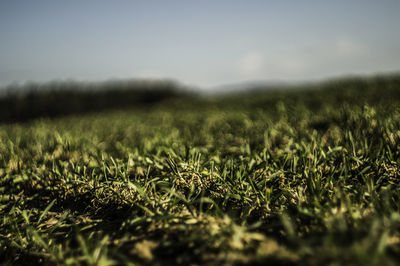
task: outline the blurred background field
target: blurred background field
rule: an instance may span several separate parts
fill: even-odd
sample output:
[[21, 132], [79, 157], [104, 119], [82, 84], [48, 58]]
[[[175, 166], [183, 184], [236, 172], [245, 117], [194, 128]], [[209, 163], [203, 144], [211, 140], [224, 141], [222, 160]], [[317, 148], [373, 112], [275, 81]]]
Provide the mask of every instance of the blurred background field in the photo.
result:
[[21, 122], [43, 117], [48, 118], [69, 115], [103, 111], [152, 107], [158, 105], [193, 108], [207, 105], [230, 106], [234, 108], [239, 105], [248, 108], [274, 109], [276, 104], [283, 99], [289, 106], [300, 105], [316, 111], [325, 105], [332, 105], [337, 107], [349, 102], [359, 105], [365, 103], [384, 105], [398, 100], [400, 96], [398, 90], [400, 74], [394, 73], [371, 76], [351, 76], [316, 82], [264, 84], [260, 83], [256, 85], [248, 84], [241, 84], [210, 92], [205, 92], [193, 87], [189, 87], [172, 80], [114, 80], [99, 82], [56, 81], [42, 83], [31, 82], [23, 84], [13, 84], [0, 88], [0, 122], [6, 123]]

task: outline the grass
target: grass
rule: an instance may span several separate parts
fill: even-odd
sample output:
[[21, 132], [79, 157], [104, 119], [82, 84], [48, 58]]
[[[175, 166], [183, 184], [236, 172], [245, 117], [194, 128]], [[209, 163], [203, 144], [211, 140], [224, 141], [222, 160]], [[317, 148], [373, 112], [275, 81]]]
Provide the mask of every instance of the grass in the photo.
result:
[[0, 260], [3, 264], [90, 265], [153, 265], [176, 264], [225, 265], [257, 264], [300, 265], [399, 265], [400, 251], [400, 77], [330, 82], [300, 91], [264, 91], [211, 98], [169, 99], [148, 107], [68, 116], [55, 119], [41, 118], [24, 123], [0, 124]]

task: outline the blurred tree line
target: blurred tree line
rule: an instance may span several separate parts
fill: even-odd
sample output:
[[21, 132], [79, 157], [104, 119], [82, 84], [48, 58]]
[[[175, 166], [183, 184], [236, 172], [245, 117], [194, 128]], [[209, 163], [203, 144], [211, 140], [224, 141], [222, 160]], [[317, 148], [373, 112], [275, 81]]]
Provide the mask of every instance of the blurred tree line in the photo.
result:
[[27, 83], [23, 85], [12, 84], [2, 89], [0, 99], [0, 122], [9, 123], [25, 121], [40, 117], [54, 117], [72, 114], [76, 114], [121, 108], [149, 106], [171, 98], [183, 97], [189, 95], [188, 90], [185, 90], [182, 85], [170, 80], [148, 80], [144, 81], [136, 80], [112, 80], [114, 81], [96, 82], [55, 81], [44, 83]]

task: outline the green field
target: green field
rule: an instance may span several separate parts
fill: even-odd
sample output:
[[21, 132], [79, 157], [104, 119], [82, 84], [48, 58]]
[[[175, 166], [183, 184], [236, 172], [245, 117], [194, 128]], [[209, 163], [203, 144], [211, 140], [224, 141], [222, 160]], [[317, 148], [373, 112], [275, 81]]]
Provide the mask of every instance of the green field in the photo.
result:
[[0, 263], [12, 265], [24, 264], [71, 265], [163, 265], [167, 264], [220, 265], [264, 264], [280, 265], [400, 265], [400, 76], [389, 76], [364, 79], [347, 79], [283, 90], [245, 92], [227, 95], [168, 98], [150, 105], [50, 118], [40, 118], [20, 123], [0, 124]]

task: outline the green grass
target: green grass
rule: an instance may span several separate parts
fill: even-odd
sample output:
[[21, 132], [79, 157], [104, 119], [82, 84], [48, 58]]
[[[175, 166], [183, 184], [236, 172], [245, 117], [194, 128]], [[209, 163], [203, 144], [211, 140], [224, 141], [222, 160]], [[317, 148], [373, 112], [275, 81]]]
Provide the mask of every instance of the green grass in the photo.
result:
[[0, 125], [0, 261], [5, 264], [132, 265], [194, 264], [209, 265], [271, 264], [296, 265], [399, 265], [400, 251], [400, 78], [330, 83], [305, 91], [262, 92], [210, 98], [193, 98], [184, 102], [172, 99], [147, 108], [141, 108], [51, 119], [38, 119], [25, 124]]

